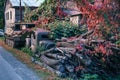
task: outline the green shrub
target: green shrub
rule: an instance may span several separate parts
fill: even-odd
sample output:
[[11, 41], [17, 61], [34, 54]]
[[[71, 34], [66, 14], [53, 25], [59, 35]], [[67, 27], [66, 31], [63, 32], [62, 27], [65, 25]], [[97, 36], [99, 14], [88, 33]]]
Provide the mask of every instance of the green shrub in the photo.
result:
[[56, 39], [56, 38], [60, 39], [62, 37], [68, 37], [75, 36], [81, 34], [85, 32], [86, 31], [81, 29], [76, 25], [71, 24], [73, 23], [62, 21], [56, 21], [53, 23], [51, 23], [47, 26], [50, 28], [51, 32], [51, 38]]
[[115, 42], [115, 44], [120, 45], [120, 40], [119, 40]]
[[101, 80], [97, 74], [85, 74], [81, 76], [84, 77], [79, 80]]
[[37, 47], [38, 54], [42, 54], [40, 53], [46, 50], [44, 46], [37, 46]]

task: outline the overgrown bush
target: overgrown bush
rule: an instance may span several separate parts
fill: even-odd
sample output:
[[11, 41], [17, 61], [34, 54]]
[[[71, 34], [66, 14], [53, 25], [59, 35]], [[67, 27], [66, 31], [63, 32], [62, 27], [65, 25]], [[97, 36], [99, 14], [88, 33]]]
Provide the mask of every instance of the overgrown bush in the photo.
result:
[[5, 0], [0, 0], [0, 29], [4, 29], [4, 6]]
[[62, 37], [69, 37], [79, 35], [85, 32], [87, 30], [84, 30], [80, 29], [77, 25], [73, 25], [72, 23], [64, 21], [56, 21], [54, 22], [49, 24], [48, 27], [50, 28], [51, 32], [51, 38], [56, 39], [56, 38], [60, 39]]

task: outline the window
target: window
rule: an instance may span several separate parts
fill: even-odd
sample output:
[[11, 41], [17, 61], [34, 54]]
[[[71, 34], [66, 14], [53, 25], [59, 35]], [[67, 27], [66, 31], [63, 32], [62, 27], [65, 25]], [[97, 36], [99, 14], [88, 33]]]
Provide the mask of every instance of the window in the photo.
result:
[[10, 19], [12, 19], [12, 11], [10, 11]]
[[6, 15], [6, 20], [9, 20], [9, 12], [7, 12]]

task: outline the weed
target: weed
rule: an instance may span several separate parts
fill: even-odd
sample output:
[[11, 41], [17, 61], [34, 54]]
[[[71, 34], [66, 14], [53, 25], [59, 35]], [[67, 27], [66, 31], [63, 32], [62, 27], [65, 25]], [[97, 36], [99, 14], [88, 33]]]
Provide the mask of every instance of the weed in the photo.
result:
[[33, 56], [33, 53], [30, 48], [26, 47], [24, 47], [20, 50], [23, 51], [25, 53], [26, 53], [31, 56]]

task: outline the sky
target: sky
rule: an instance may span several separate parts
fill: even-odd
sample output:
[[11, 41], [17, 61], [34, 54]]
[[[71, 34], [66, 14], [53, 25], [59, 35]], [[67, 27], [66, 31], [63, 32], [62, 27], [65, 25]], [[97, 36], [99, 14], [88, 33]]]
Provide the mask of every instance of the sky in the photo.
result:
[[40, 0], [38, 1], [43, 2], [45, 0]]
[[[41, 6], [39, 5], [45, 1], [46, 0], [21, 0], [21, 5], [23, 6], [27, 5], [28, 6]], [[12, 4], [12, 6], [19, 6], [20, 4], [20, 0], [10, 0]]]

